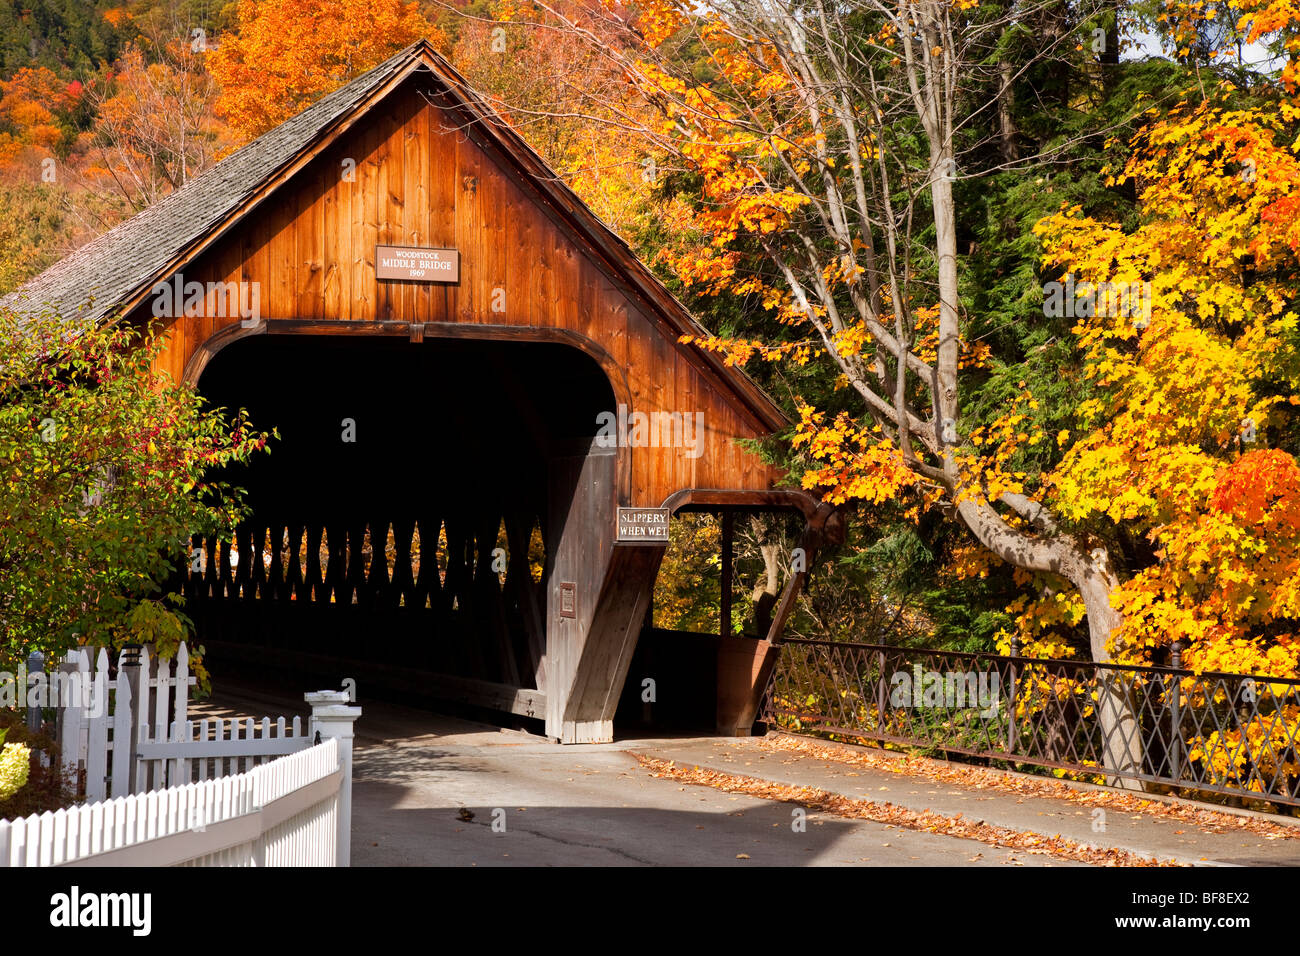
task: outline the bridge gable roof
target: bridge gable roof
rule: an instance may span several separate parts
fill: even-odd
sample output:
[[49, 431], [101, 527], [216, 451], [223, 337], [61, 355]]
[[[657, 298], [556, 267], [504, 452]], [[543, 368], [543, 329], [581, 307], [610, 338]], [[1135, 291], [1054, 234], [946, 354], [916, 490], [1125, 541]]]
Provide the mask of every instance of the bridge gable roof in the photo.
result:
[[445, 93], [450, 106], [467, 114], [471, 132], [533, 192], [537, 203], [585, 246], [585, 251], [656, 323], [664, 335], [723, 386], [728, 398], [771, 431], [789, 424], [782, 411], [740, 369], [727, 365], [715, 354], [675, 343], [681, 335], [708, 335], [690, 313], [619, 238], [426, 41], [419, 41], [231, 154], [212, 169], [71, 254], [1, 301], [0, 306], [29, 314], [51, 309], [67, 321], [97, 322], [139, 306], [152, 287], [207, 250], [217, 238], [235, 226], [416, 71], [428, 69]]

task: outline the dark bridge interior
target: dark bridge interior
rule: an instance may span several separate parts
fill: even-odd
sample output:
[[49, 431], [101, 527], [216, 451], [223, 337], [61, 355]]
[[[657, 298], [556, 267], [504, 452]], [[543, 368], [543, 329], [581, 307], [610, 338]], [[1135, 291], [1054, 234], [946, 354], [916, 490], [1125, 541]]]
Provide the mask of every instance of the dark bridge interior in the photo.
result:
[[453, 675], [523, 688], [536, 687], [536, 666], [545, 648], [547, 546], [559, 529], [550, 526], [568, 509], [551, 465], [557, 456], [582, 454], [596, 430], [598, 412], [616, 407], [612, 390], [600, 368], [585, 353], [561, 344], [438, 340], [416, 344], [403, 339], [263, 335], [236, 341], [215, 356], [201, 377], [200, 390], [215, 406], [247, 408], [256, 427], [280, 432], [270, 452], [224, 476], [247, 490], [253, 516], [239, 529], [233, 547], [203, 540], [186, 582], [188, 608], [213, 663], [247, 661], [337, 683], [342, 673], [392, 696], [423, 696], [429, 689], [428, 674]]

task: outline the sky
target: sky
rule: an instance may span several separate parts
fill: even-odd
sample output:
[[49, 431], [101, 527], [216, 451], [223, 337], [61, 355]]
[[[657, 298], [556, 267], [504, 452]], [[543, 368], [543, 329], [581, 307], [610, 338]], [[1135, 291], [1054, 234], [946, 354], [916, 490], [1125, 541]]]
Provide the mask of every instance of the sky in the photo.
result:
[[[1126, 60], [1138, 60], [1148, 57], [1169, 58], [1168, 54], [1162, 50], [1159, 38], [1154, 34], [1142, 31], [1129, 31], [1127, 38], [1138, 43], [1138, 49], [1129, 51], [1121, 57]], [[1242, 60], [1244, 65], [1260, 72], [1270, 72], [1279, 71], [1284, 64], [1284, 58], [1271, 56], [1260, 43], [1247, 45], [1242, 51]]]

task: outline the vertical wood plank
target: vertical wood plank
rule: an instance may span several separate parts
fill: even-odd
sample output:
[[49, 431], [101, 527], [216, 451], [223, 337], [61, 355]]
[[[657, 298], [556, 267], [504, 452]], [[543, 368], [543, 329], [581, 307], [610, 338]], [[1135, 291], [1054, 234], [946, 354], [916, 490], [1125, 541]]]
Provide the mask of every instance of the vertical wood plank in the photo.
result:
[[337, 149], [331, 149], [322, 160], [319, 175], [321, 186], [322, 224], [321, 243], [319, 259], [321, 265], [320, 296], [320, 318], [336, 322], [340, 317], [343, 294], [340, 278], [344, 270], [340, 264], [347, 231], [340, 217], [341, 200], [343, 194], [340, 180], [341, 164], [337, 158]]

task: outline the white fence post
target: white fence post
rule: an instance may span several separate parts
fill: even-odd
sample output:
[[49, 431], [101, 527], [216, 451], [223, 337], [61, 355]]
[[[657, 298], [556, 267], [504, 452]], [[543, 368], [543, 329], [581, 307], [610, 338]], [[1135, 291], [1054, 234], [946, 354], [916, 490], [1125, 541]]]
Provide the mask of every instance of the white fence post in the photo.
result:
[[337, 821], [337, 865], [342, 868], [350, 865], [352, 766], [354, 723], [362, 712], [360, 707], [348, 706], [349, 694], [344, 690], [323, 690], [305, 694], [305, 701], [313, 707], [307, 735], [314, 740], [317, 732], [322, 739], [335, 738], [338, 743], [338, 757], [342, 778], [339, 791]]
[[94, 672], [87, 675], [89, 681], [91, 710], [86, 716], [88, 727], [86, 765], [86, 799], [91, 802], [101, 801], [107, 797], [108, 755], [108, 731], [111, 718], [107, 708], [109, 660], [107, 650], [101, 648], [96, 658]]
[[119, 660], [112, 727], [113, 731], [113, 752], [111, 776], [111, 798], [123, 797], [132, 793], [132, 760], [135, 749], [135, 739], [132, 728], [133, 703], [130, 671], [124, 651]]
[[[79, 697], [60, 709], [60, 742], [62, 763], [65, 770], [75, 775], [88, 756], [83, 744], [82, 732], [87, 715], [81, 705], [82, 701]], [[74, 679], [78, 685], [90, 679], [89, 654], [86, 648], [78, 648], [68, 652], [59, 673], [68, 675], [70, 685]]]

